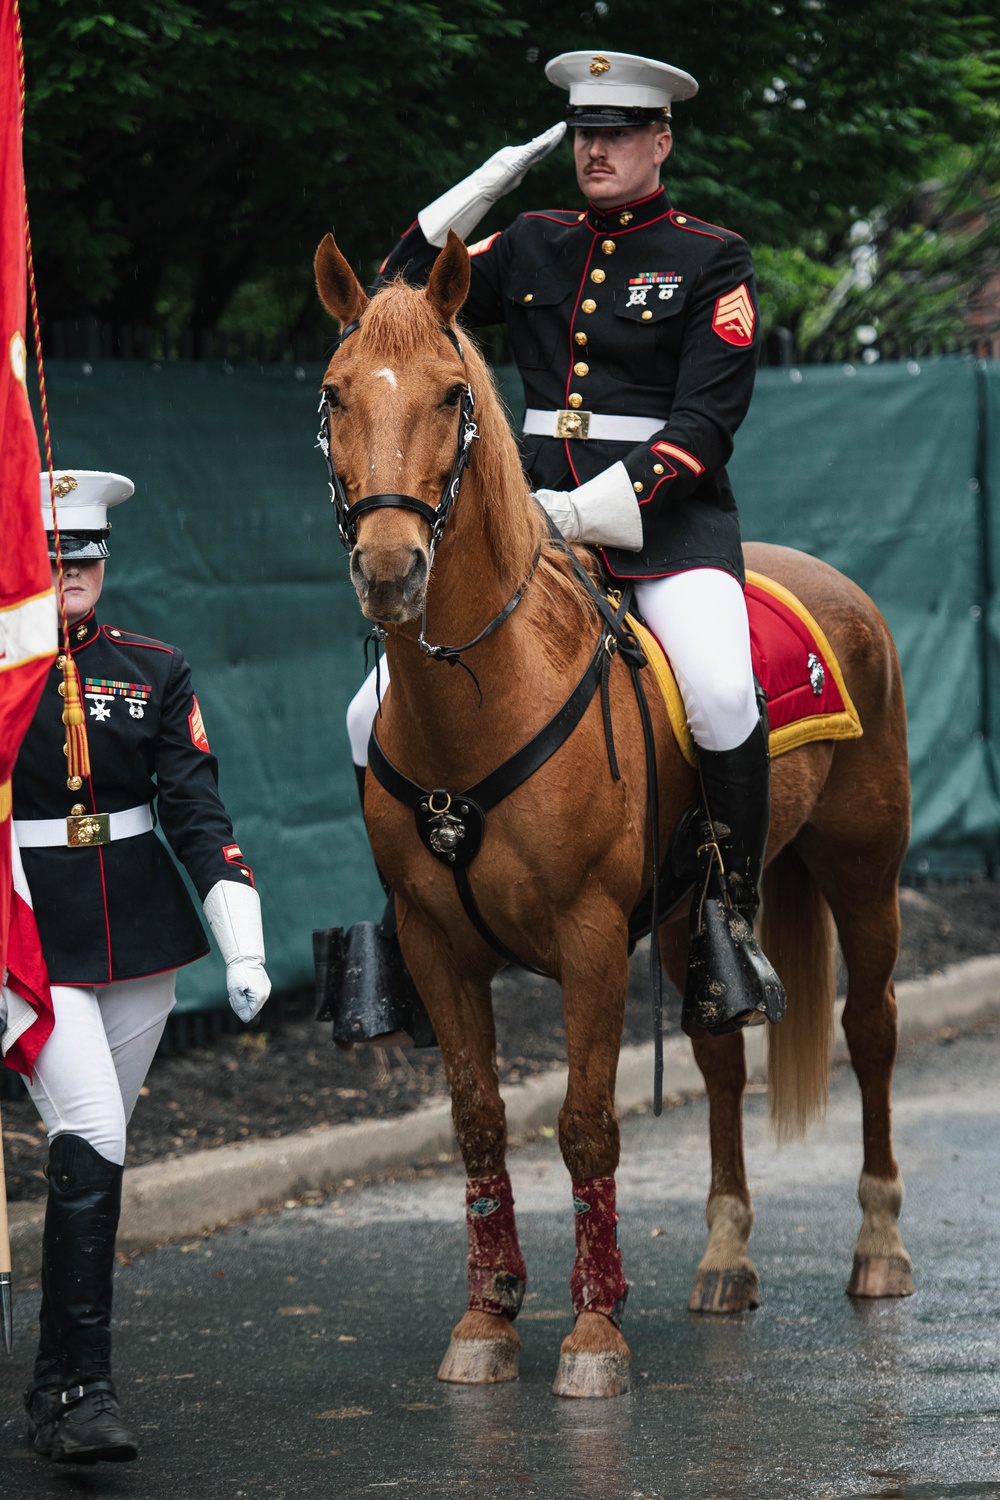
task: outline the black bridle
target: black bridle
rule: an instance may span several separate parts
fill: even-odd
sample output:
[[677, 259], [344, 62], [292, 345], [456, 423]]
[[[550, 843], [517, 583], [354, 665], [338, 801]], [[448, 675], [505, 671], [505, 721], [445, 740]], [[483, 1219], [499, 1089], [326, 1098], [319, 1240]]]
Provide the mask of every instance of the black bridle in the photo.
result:
[[[357, 521], [360, 516], [376, 509], [395, 508], [413, 511], [428, 523], [431, 529], [427, 567], [433, 566], [435, 552], [459, 495], [463, 475], [470, 462], [472, 443], [479, 435], [475, 417], [475, 394], [467, 380], [458, 406], [459, 420], [454, 460], [438, 504], [435, 508], [411, 494], [379, 493], [366, 496], [351, 504], [332, 456], [329, 391], [322, 390], [318, 409], [321, 419], [317, 443], [326, 460], [331, 497], [342, 546], [351, 553], [357, 543]], [[462, 655], [485, 639], [506, 620], [523, 597], [537, 566], [540, 554], [536, 553], [529, 575], [500, 612], [471, 640], [459, 646], [430, 644], [426, 639], [426, 592], [422, 609], [418, 643], [422, 652], [433, 659], [463, 667], [475, 681], [481, 704], [482, 694], [476, 674], [461, 660]], [[461, 343], [452, 329], [443, 325], [442, 331], [465, 364]], [[386, 635], [385, 629], [376, 623], [369, 638], [376, 642], [376, 669], [378, 665], [378, 649]], [[359, 328], [359, 320], [346, 325], [341, 336], [340, 344]], [[367, 639], [365, 649], [367, 671]]]

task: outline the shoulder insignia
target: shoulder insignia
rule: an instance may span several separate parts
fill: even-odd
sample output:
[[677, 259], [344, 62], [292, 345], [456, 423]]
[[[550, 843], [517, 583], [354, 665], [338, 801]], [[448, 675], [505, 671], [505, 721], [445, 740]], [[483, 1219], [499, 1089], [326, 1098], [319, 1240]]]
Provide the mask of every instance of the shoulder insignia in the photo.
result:
[[712, 321], [713, 331], [725, 342], [738, 347], [747, 347], [752, 343], [756, 320], [755, 309], [745, 284], [741, 283], [738, 287], [717, 299]]
[[489, 250], [496, 240], [498, 240], [502, 231], [497, 231], [491, 235], [467, 247], [468, 253], [470, 257], [482, 254]]
[[196, 748], [208, 753], [210, 748], [197, 698], [192, 696], [193, 708], [188, 717], [189, 730], [192, 742]]

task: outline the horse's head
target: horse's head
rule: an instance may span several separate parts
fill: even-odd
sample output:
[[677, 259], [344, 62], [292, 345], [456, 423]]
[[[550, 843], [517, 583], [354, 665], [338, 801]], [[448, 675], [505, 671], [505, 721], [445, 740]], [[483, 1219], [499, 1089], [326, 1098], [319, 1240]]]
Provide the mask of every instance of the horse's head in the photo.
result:
[[[460, 410], [468, 378], [453, 330], [453, 321], [469, 290], [469, 258], [464, 244], [451, 232], [423, 292], [398, 282], [381, 289], [370, 301], [330, 234], [320, 243], [315, 260], [317, 287], [325, 307], [347, 328], [356, 323], [358, 329], [344, 340], [328, 366], [323, 382], [329, 409], [330, 455], [351, 509], [370, 496], [415, 499], [436, 510], [448, 484], [460, 438]], [[360, 512], [354, 521], [350, 571], [365, 616], [380, 623], [402, 624], [418, 616], [424, 604], [429, 574], [430, 520], [416, 510], [383, 504]]]

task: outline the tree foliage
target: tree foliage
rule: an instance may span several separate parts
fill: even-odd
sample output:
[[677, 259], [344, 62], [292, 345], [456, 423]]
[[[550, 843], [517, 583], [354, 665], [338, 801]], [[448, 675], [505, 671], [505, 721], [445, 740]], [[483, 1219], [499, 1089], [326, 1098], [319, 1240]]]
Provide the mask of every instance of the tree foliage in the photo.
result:
[[[253, 327], [266, 314], [290, 328], [314, 317], [309, 265], [314, 244], [330, 225], [361, 269], [368, 272], [419, 208], [504, 142], [531, 135], [561, 115], [566, 99], [543, 78], [546, 58], [577, 47], [639, 51], [687, 67], [701, 82], [700, 96], [679, 108], [668, 186], [689, 211], [738, 228], [791, 287], [811, 245], [840, 246], [852, 220], [902, 195], [953, 141], [976, 144], [987, 126], [982, 103], [996, 81], [996, 15], [975, 13], [957, 0], [793, 0], [769, 4], [749, 0], [558, 0], [467, 0], [459, 7], [403, 0], [21, 0], [28, 74], [26, 169], [44, 306], [50, 318], [92, 312], [113, 321], [187, 320], [208, 328], [227, 318]], [[498, 225], [524, 206], [577, 201], [570, 158], [564, 147], [493, 213]]]

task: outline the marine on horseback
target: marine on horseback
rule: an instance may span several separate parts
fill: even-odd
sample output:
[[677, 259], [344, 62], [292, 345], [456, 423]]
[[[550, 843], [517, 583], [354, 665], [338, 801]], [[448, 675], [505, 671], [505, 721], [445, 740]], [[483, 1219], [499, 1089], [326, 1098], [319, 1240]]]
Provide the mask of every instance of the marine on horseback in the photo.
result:
[[[673, 864], [685, 894], [695, 882], [708, 899], [695, 902], [684, 1028], [723, 1032], [752, 1020], [780, 1020], [784, 1004], [780, 983], [752, 937], [769, 820], [768, 724], [755, 695], [738, 514], [725, 466], [751, 397], [761, 337], [751, 254], [740, 236], [675, 210], [658, 179], [672, 147], [671, 105], [698, 92], [693, 77], [661, 62], [621, 53], [572, 52], [551, 60], [546, 76], [569, 93], [568, 118], [582, 209], [524, 213], [507, 229], [471, 246], [471, 286], [460, 316], [470, 328], [505, 321], [527, 401], [520, 451], [535, 496], [566, 540], [598, 549], [610, 587], [626, 590], [671, 661], [697, 751], [701, 795], [675, 844]], [[519, 184], [529, 167], [558, 146], [568, 126], [560, 124], [523, 147], [507, 147], [425, 209], [382, 266], [381, 285], [399, 275], [423, 285], [450, 229], [466, 239], [498, 198]], [[397, 960], [392, 893], [382, 925], [359, 924], [348, 936], [351, 995], [338, 1001], [346, 1036], [403, 1029], [429, 1040], [420, 1005]], [[372, 725], [388, 676], [384, 667], [372, 671], [348, 710], [348, 728], [362, 796]]]
[[[342, 1041], [414, 1029], [419, 995], [440, 1045], [465, 1174], [469, 1296], [438, 1373], [447, 1382], [480, 1383], [515, 1379], [521, 1341], [513, 1325], [527, 1285], [506, 1161], [506, 1116], [497, 1075], [491, 980], [514, 960], [558, 980], [563, 992], [568, 1069], [558, 1142], [570, 1179], [577, 1254], [569, 1284], [575, 1324], [563, 1342], [554, 1389], [559, 1396], [612, 1397], [630, 1388], [630, 1352], [619, 1327], [628, 1287], [618, 1236], [615, 1175], [621, 1150], [614, 1089], [637, 913], [663, 886], [658, 951], [685, 998], [685, 1019], [708, 1094], [712, 1161], [706, 1245], [688, 1305], [699, 1313], [730, 1313], [759, 1305], [759, 1279], [747, 1249], [754, 1219], [743, 1152], [744, 1022], [781, 1013], [784, 993], [751, 933], [765, 844], [763, 938], [790, 999], [783, 1025], [768, 1027], [770, 1105], [779, 1136], [799, 1133], [824, 1105], [835, 1011], [835, 924], [849, 979], [842, 1021], [863, 1101], [862, 1220], [848, 1292], [863, 1297], [903, 1296], [914, 1286], [897, 1224], [904, 1193], [891, 1142], [891, 1078], [897, 1036], [892, 976], [899, 940], [898, 878], [909, 835], [909, 786], [901, 673], [890, 635], [872, 600], [822, 561], [775, 546], [740, 547], [737, 514], [724, 466], [751, 394], [759, 330], [749, 251], [739, 237], [673, 210], [657, 182], [670, 147], [669, 102], [694, 93], [694, 81], [674, 68], [609, 52], [556, 58], [548, 75], [568, 88], [583, 210], [529, 214], [469, 251], [459, 237], [561, 137], [561, 127], [523, 148], [504, 151], [419, 216], [368, 296], [329, 234], [316, 252], [317, 289], [343, 334], [323, 379], [321, 431], [338, 526], [361, 607], [387, 656], [351, 708], [350, 725], [372, 851], [388, 889], [405, 972], [383, 925], [317, 934], [318, 980]], [[484, 360], [456, 319], [479, 324], [506, 320], [529, 402], [519, 452]], [[747, 606], [756, 642], [784, 639], [768, 737], [756, 708]], [[629, 588], [653, 633], [622, 617]], [[588, 547], [598, 549], [608, 578], [596, 587]], [[408, 973], [414, 990], [406, 1007], [395, 984]]]

